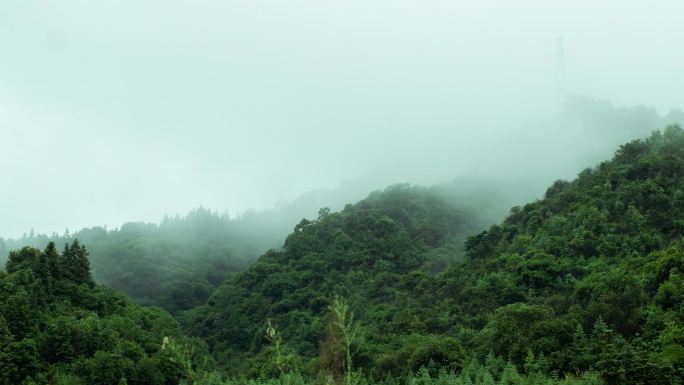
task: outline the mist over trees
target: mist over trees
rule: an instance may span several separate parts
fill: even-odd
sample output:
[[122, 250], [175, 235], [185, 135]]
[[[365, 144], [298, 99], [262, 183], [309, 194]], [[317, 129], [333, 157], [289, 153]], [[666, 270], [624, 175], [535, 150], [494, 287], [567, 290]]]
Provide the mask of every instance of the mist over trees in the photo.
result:
[[[322, 208], [314, 220], [301, 219], [280, 249], [267, 251], [243, 271], [227, 276], [209, 296], [173, 309], [178, 320], [161, 309], [142, 308], [114, 290], [95, 285], [90, 273], [89, 249], [74, 239], [60, 252], [52, 241], [43, 250], [26, 247], [11, 252], [0, 278], [1, 383], [134, 384], [238, 384], [254, 378], [282, 383], [331, 382], [335, 383], [572, 384], [634, 384], [682, 382], [684, 342], [682, 336], [684, 295], [681, 277], [684, 204], [684, 130], [674, 125], [619, 147], [612, 160], [584, 170], [573, 181], [558, 180], [549, 187], [541, 199], [511, 209], [505, 220], [482, 231], [480, 218], [445, 198], [444, 189], [395, 184], [337, 212]], [[230, 221], [200, 209], [185, 218], [168, 219], [148, 232], [135, 230], [149, 242], [161, 233], [168, 242], [173, 228], [184, 234], [200, 230], [209, 248], [216, 226]], [[176, 280], [164, 278], [164, 291], [192, 297], [197, 276]], [[192, 266], [206, 265], [208, 260], [191, 259]], [[132, 244], [138, 247], [146, 243], [137, 238]], [[119, 229], [104, 236], [133, 230]]]
[[128, 223], [111, 231], [99, 226], [60, 236], [30, 235], [20, 239], [5, 241], [4, 247], [13, 249], [25, 245], [41, 248], [52, 242], [59, 244], [69, 243], [76, 239], [88, 245], [95, 280], [106, 286], [126, 292], [139, 303], [164, 307], [172, 312], [189, 309], [204, 302], [214, 288], [225, 280], [228, 276], [244, 269], [261, 253], [276, 244], [276, 236], [266, 231], [259, 233], [241, 231], [241, 222], [216, 214], [204, 209], [197, 209], [183, 217], [165, 218], [160, 224]]
[[[117, 228], [94, 227], [60, 235], [50, 235], [29, 233], [18, 239], [0, 239], [0, 262], [6, 258], [9, 251], [28, 245], [43, 248], [51, 241], [59, 245], [78, 239], [89, 246], [94, 279], [104, 285], [124, 291], [143, 304], [161, 306], [172, 312], [187, 310], [204, 302], [213, 290], [227, 278], [249, 266], [266, 250], [282, 248], [284, 239], [302, 218], [315, 219], [321, 206], [340, 211], [347, 203], [360, 200], [372, 191], [396, 182], [390, 173], [347, 181], [336, 189], [311, 191], [290, 202], [280, 202], [271, 210], [251, 210], [232, 216], [199, 208], [182, 217], [177, 215], [164, 218], [159, 224], [136, 222], [127, 223]], [[560, 177], [574, 175], [577, 170], [595, 165], [621, 143], [646, 135], [655, 129], [671, 123], [684, 122], [681, 111], [675, 110], [664, 116], [653, 109], [641, 106], [617, 107], [606, 101], [577, 96], [567, 98], [561, 112], [553, 119], [530, 123], [529, 127], [502, 134], [501, 143], [544, 143], [533, 147], [510, 145], [497, 149], [498, 163], [491, 164], [487, 170], [473, 169], [450, 181], [437, 183], [430, 189], [454, 206], [471, 213], [470, 223], [473, 230], [482, 229], [501, 220], [512, 206], [521, 205], [542, 195], [546, 186]]]
[[204, 305], [185, 315], [189, 332], [203, 338], [225, 370], [256, 375], [267, 371], [272, 361], [268, 341], [262, 338], [265, 319], [279, 327], [283, 343], [298, 359], [291, 359], [292, 371], [316, 371], [319, 363], [319, 342], [326, 331], [327, 304], [335, 294], [348, 298], [363, 339], [354, 346], [356, 367], [375, 378], [390, 374], [406, 376], [423, 368], [432, 376], [437, 376], [440, 368], [461, 372], [472, 358], [487, 361], [489, 354], [533, 374], [569, 376], [595, 370], [607, 384], [677, 383], [682, 381], [682, 341], [680, 335], [683, 299], [679, 275], [682, 250], [684, 196], [681, 191], [684, 166], [684, 131], [675, 125], [644, 139], [622, 145], [612, 160], [585, 170], [574, 181], [558, 181], [548, 188], [543, 199], [512, 209], [505, 221], [467, 239], [464, 258], [458, 258], [463, 234], [469, 232], [470, 219], [427, 190], [395, 186], [335, 213], [322, 212], [317, 221], [302, 221], [286, 241], [282, 251], [265, 253], [256, 264], [223, 284]]
[[684, 55], [677, 43], [684, 40], [684, 2], [489, 0], [316, 0], [82, 1], [41, 2], [6, 0], [0, 3], [0, 385], [684, 385]]

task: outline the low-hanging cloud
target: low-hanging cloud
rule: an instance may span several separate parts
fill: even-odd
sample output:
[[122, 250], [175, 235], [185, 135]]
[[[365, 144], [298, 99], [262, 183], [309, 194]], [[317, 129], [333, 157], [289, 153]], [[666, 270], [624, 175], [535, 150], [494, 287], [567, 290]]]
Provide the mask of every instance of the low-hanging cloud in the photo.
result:
[[[185, 212], [198, 205], [238, 213], [251, 207], [264, 208], [317, 188], [333, 188], [343, 181], [370, 177], [376, 185], [404, 181], [431, 184], [465, 175], [503, 176], [522, 172], [541, 174], [540, 186], [553, 176], [570, 178], [581, 161], [572, 160], [572, 147], [562, 154], [542, 132], [547, 127], [563, 127], [563, 94], [581, 94], [613, 101], [617, 105], [653, 105], [660, 116], [682, 104], [684, 53], [675, 48], [684, 38], [678, 17], [684, 10], [679, 2], [570, 1], [470, 2], [442, 1], [208, 1], [96, 2], [69, 0], [58, 2], [7, 1], [0, 4], [0, 165], [0, 236], [17, 236], [31, 229], [47, 232], [98, 224], [117, 225], [128, 220], [158, 221], [165, 213]], [[557, 160], [525, 158], [525, 153]]]

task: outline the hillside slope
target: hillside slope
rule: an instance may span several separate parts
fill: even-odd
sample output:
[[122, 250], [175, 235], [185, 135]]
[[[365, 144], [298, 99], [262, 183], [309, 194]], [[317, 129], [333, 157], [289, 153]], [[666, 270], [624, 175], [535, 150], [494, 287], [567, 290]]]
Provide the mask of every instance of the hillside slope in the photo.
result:
[[[320, 342], [324, 335], [326, 308], [335, 292], [347, 299], [356, 314], [364, 339], [355, 346], [354, 362], [369, 373], [379, 375], [414, 371], [423, 366], [458, 370], [471, 358], [485, 359], [489, 353], [508, 360], [529, 372], [533, 367], [548, 374], [570, 374], [597, 369], [607, 383], [679, 383], [684, 379], [684, 250], [684, 132], [674, 125], [645, 139], [631, 142], [618, 149], [613, 160], [582, 172], [573, 182], [557, 181], [540, 201], [512, 209], [506, 221], [466, 240], [466, 258], [458, 262], [462, 235], [468, 232], [468, 218], [426, 191], [395, 187], [335, 214], [323, 212], [317, 221], [299, 223], [281, 251], [267, 252], [255, 265], [218, 288], [206, 304], [195, 310], [187, 319], [189, 331], [206, 338], [216, 358], [228, 368], [261, 372], [270, 353], [264, 334], [267, 319], [271, 319], [283, 334], [284, 344], [291, 352], [291, 366], [316, 372]], [[453, 262], [447, 270], [434, 277], [443, 261]]]
[[559, 181], [549, 188], [543, 200], [513, 209], [505, 222], [467, 240], [467, 258], [440, 276], [432, 288], [440, 297], [439, 307], [453, 309], [454, 318], [450, 327], [439, 332], [459, 334], [468, 348], [480, 354], [492, 352], [522, 364], [528, 351], [544, 354], [551, 367], [568, 372], [593, 368], [599, 370], [609, 383], [678, 383], [682, 381], [684, 365], [684, 282], [681, 275], [684, 259], [682, 238], [684, 230], [684, 133], [678, 126], [671, 126], [645, 140], [637, 140], [621, 146], [612, 160], [583, 171], [573, 182]]
[[279, 243], [267, 234], [263, 238], [253, 237], [241, 233], [241, 222], [198, 208], [184, 217], [167, 218], [159, 224], [127, 223], [117, 229], [109, 230], [101, 227], [87, 228], [72, 234], [56, 235], [30, 234], [20, 239], [0, 241], [0, 258], [11, 250], [27, 246], [44, 248], [50, 241], [60, 245], [77, 239], [88, 245], [93, 276], [96, 282], [125, 292], [141, 304], [160, 306], [172, 312], [185, 310], [203, 303], [214, 289], [230, 275], [243, 270], [266, 250]]
[[266, 319], [271, 317], [296, 355], [306, 361], [318, 356], [318, 345], [324, 330], [327, 307], [334, 292], [356, 303], [357, 316], [368, 318], [377, 317], [385, 303], [399, 300], [403, 296], [401, 288], [442, 269], [461, 254], [459, 248], [466, 234], [473, 232], [473, 221], [470, 215], [448, 205], [428, 190], [399, 185], [374, 194], [357, 204], [348, 206], [337, 214], [322, 209], [317, 221], [301, 221], [287, 239], [282, 250], [265, 253], [255, 265], [218, 288], [208, 302], [189, 315], [190, 330], [206, 339], [221, 362], [232, 371], [252, 370], [256, 373], [263, 371], [261, 364], [269, 359], [257, 354], [267, 342], [264, 337]]

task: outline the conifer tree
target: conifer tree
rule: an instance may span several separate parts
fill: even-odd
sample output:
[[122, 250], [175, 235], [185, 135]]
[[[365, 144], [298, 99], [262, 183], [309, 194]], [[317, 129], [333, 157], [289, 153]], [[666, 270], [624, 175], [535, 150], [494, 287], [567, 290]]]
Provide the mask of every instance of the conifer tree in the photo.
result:
[[65, 278], [69, 279], [79, 284], [84, 283], [91, 287], [95, 286], [90, 273], [90, 265], [87, 257], [88, 253], [85, 246], [81, 246], [78, 240], [74, 240], [71, 245], [65, 245], [65, 249], [62, 258], [62, 268], [64, 272]]
[[50, 275], [53, 280], [59, 280], [61, 277], [60, 273], [59, 254], [57, 250], [54, 242], [49, 242], [44, 251], [45, 256]]

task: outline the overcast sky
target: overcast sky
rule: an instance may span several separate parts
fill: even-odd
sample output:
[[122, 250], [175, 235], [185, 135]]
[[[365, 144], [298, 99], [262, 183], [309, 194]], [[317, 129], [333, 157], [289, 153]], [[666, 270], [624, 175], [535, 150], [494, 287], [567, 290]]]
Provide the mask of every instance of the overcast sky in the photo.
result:
[[527, 121], [554, 115], [558, 107], [562, 55], [567, 91], [607, 99], [619, 105], [645, 104], [664, 112], [684, 105], [684, 1], [571, 1], [301, 0], [75, 1], [2, 0], [0, 8], [0, 236], [14, 237], [28, 231], [49, 232], [105, 224], [113, 227], [130, 220], [158, 221], [165, 213], [181, 213], [198, 206], [237, 213], [251, 207], [264, 208], [316, 188], [333, 188], [345, 180], [381, 174], [387, 181], [432, 183], [497, 166], [497, 146], [541, 144], [500, 143]]

